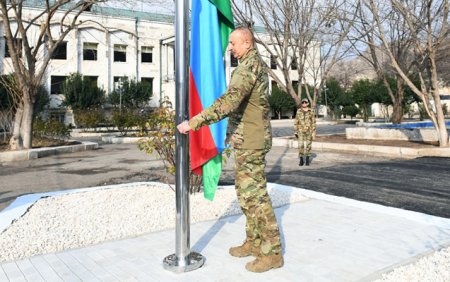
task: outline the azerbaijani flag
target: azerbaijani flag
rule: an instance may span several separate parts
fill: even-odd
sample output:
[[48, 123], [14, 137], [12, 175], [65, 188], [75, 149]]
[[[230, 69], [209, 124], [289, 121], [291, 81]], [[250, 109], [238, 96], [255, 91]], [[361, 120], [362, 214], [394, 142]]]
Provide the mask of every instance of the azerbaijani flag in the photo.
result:
[[[190, 117], [194, 116], [210, 105], [226, 91], [226, 82], [224, 58], [229, 36], [234, 27], [233, 19], [229, 0], [192, 0], [191, 32], [189, 85]], [[190, 131], [190, 151], [191, 169], [195, 173], [203, 176], [204, 197], [209, 200], [213, 200], [222, 169], [222, 159], [221, 154], [225, 147], [225, 140], [227, 120], [223, 120], [209, 126], [204, 126], [199, 131]]]

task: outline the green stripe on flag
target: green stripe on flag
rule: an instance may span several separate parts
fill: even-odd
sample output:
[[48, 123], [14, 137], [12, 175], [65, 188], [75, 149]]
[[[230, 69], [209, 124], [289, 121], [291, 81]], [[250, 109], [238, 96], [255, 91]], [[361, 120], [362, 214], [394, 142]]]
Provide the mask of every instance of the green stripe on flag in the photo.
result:
[[211, 3], [216, 6], [217, 10], [218, 10], [220, 31], [221, 32], [222, 50], [222, 54], [224, 55], [226, 51], [226, 49], [228, 45], [229, 37], [230, 33], [234, 30], [234, 23], [231, 6], [230, 1], [226, 0], [210, 0]]
[[229, 0], [210, 0], [210, 2], [216, 6], [216, 7], [220, 12], [226, 19], [229, 23], [230, 25], [234, 26], [234, 22], [232, 13], [231, 4]]
[[211, 159], [206, 163], [202, 167], [203, 181], [204, 193], [204, 197], [208, 200], [213, 201], [217, 187], [221, 173], [222, 169], [222, 155], [218, 153], [218, 155]]
[[[203, 163], [202, 169], [204, 193], [204, 197], [208, 200], [213, 201], [215, 194], [222, 170], [222, 157], [221, 153], [216, 156], [204, 164]], [[234, 29], [234, 23], [230, 1], [228, 0], [209, 0], [216, 8], [218, 11], [218, 16], [222, 48], [222, 55], [226, 54], [227, 45], [228, 47], [229, 36]]]

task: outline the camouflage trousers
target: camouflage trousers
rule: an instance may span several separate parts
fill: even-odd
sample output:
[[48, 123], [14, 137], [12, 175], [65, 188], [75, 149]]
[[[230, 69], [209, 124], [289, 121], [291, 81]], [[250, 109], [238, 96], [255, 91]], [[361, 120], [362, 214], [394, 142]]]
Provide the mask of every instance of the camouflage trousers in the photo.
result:
[[299, 157], [308, 156], [312, 155], [311, 154], [312, 138], [312, 133], [310, 132], [298, 132], [298, 141]]
[[251, 150], [235, 149], [235, 163], [236, 167], [235, 186], [238, 200], [241, 208], [246, 218], [246, 234], [247, 240], [252, 242], [255, 246], [260, 248], [260, 252], [265, 255], [281, 252], [281, 245], [279, 229], [271, 201], [266, 188], [265, 166], [266, 166], [265, 156], [267, 152], [264, 150]]

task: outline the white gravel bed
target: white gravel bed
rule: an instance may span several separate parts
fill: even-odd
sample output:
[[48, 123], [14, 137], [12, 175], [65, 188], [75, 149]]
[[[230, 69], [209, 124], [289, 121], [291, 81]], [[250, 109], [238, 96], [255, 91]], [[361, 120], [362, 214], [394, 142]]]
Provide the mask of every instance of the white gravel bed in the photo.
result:
[[381, 279], [374, 281], [378, 282], [450, 282], [450, 247], [447, 247], [428, 256], [423, 257], [413, 263], [399, 267], [390, 272], [383, 274]]
[[[0, 236], [0, 262], [15, 260], [40, 254], [51, 253], [67, 249], [80, 247], [107, 241], [136, 236], [149, 232], [153, 232], [175, 227], [175, 192], [166, 186], [152, 183], [137, 186], [129, 185], [118, 185], [114, 188], [104, 189], [61, 195], [40, 199], [21, 217], [12, 223]], [[215, 219], [226, 216], [240, 214], [241, 211], [233, 188], [228, 187], [217, 190], [215, 198], [213, 202], [205, 200], [201, 192], [190, 196], [191, 218], [191, 223]], [[293, 189], [288, 189], [276, 185], [268, 190], [274, 206], [278, 207], [289, 203], [302, 201], [308, 199]]]

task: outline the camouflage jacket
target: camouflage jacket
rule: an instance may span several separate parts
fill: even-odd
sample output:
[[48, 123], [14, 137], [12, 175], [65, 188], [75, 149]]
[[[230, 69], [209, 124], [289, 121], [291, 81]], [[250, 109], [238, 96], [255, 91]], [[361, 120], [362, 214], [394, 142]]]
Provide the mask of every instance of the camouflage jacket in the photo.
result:
[[309, 108], [308, 111], [303, 111], [301, 107], [297, 109], [295, 125], [296, 132], [306, 132], [315, 133], [316, 129], [316, 127], [315, 112]]
[[237, 68], [233, 71], [229, 85], [225, 93], [212, 104], [212, 105], [195, 116], [189, 122], [189, 126], [194, 130], [198, 130], [201, 126], [208, 125], [229, 117], [226, 142], [235, 148], [244, 149], [261, 149], [270, 150], [272, 143], [272, 134], [270, 122], [270, 108], [268, 100], [268, 84], [269, 82], [267, 70], [256, 49], [252, 49], [241, 59]]

